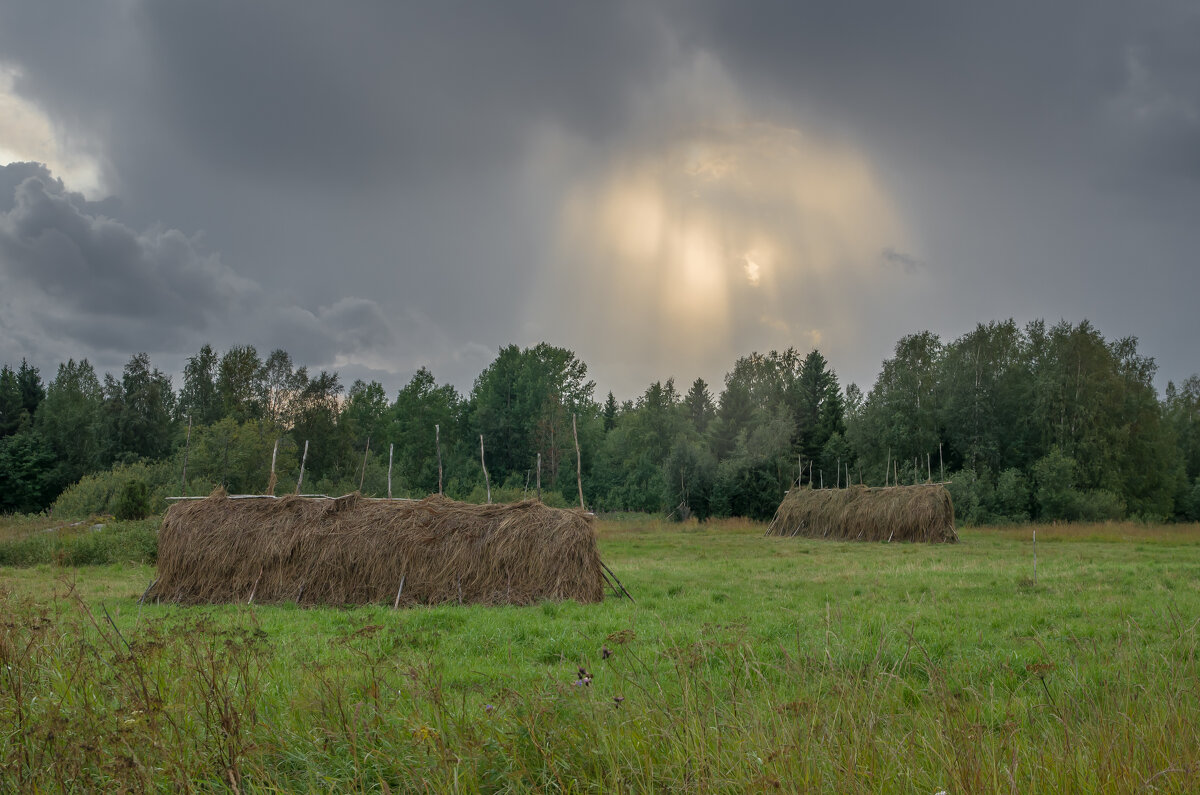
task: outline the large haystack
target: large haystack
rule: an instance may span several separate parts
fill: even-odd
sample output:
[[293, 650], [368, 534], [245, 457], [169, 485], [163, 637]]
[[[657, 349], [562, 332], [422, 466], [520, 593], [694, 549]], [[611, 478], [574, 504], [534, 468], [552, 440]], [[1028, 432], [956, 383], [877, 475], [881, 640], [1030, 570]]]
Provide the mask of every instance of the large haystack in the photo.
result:
[[780, 536], [798, 536], [839, 540], [932, 542], [952, 543], [958, 541], [954, 525], [954, 512], [950, 494], [943, 485], [933, 484], [875, 488], [856, 486], [844, 489], [828, 489], [794, 488], [786, 494], [766, 534]]
[[526, 604], [544, 600], [601, 601], [604, 581], [591, 517], [580, 511], [555, 509], [533, 500], [509, 505], [474, 505], [433, 496], [420, 501], [376, 500], [353, 495], [331, 500], [300, 497], [234, 499], [219, 491], [204, 500], [178, 502], [167, 511], [159, 536], [158, 578], [144, 598], [191, 604], [224, 602], [295, 603], [334, 605], [381, 603], [406, 605], [447, 603]]

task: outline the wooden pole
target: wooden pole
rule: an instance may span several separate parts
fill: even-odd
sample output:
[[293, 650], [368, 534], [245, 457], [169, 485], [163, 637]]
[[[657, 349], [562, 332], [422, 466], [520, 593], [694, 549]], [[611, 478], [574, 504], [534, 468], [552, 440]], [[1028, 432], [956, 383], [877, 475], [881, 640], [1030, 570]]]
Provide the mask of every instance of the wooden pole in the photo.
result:
[[440, 425], [435, 425], [435, 434], [438, 463], [438, 491], [439, 495], [443, 495], [443, 476], [442, 459], [440, 445]]
[[484, 446], [483, 437], [481, 433], [480, 438], [481, 460], [481, 465], [485, 479], [485, 483], [487, 490], [487, 503], [491, 504], [490, 480], [489, 478], [484, 459]]
[[835, 488], [841, 488], [840, 478], [842, 470], [840, 456], [837, 460], [836, 477], [836, 481]]
[[368, 436], [365, 447], [363, 461], [360, 476], [359, 492], [361, 493], [365, 479], [365, 470], [369, 454], [370, 437]]
[[308, 440], [306, 440], [303, 452], [299, 476], [296, 485], [296, 495], [300, 494], [303, 477], [309, 444]]
[[942, 451], [943, 444], [939, 441], [939, 455], [940, 477], [941, 482], [945, 482], [944, 463]]
[[277, 480], [275, 472], [279, 442], [278, 437], [275, 441], [272, 456], [267, 492], [268, 495], [273, 496], [275, 487]]
[[889, 474], [891, 466], [890, 452], [890, 448], [888, 448], [887, 459], [885, 465], [885, 481], [884, 486], [887, 487], [888, 486]]
[[387, 481], [387, 495], [389, 500], [392, 499], [392, 473], [393, 463], [394, 443], [389, 443], [389, 459]]
[[188, 418], [188, 426], [185, 444], [185, 455], [183, 463], [181, 481], [181, 496], [186, 497], [186, 471], [190, 447], [190, 435], [192, 424], [192, 419], [189, 413]]
[[1037, 583], [1037, 567], [1036, 544], [1036, 528], [1033, 531], [1033, 583], [1035, 587]]
[[849, 468], [848, 461], [845, 466], [845, 473], [847, 477], [846, 487], [847, 489], [851, 485]]
[[931, 473], [931, 455], [927, 452], [927, 482], [932, 482]]
[[576, 414], [572, 414], [572, 425], [573, 435], [577, 456], [577, 481], [580, 505], [581, 510], [585, 510], [582, 488], [581, 473], [581, 455], [577, 432]]
[[537, 473], [536, 477], [537, 497], [538, 501], [540, 502], [542, 498], [541, 487], [541, 455], [540, 451], [537, 455]]

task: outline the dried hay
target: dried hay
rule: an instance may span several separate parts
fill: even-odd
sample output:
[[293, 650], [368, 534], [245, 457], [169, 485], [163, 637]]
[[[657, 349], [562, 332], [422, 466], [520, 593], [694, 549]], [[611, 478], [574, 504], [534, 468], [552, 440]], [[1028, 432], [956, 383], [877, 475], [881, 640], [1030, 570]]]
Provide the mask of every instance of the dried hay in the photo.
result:
[[940, 484], [874, 488], [861, 486], [839, 489], [794, 488], [786, 494], [767, 531], [767, 535], [796, 536], [842, 540], [930, 542], [954, 543], [958, 540], [955, 532], [953, 507], [949, 491]]
[[159, 535], [158, 578], [144, 597], [186, 604], [249, 601], [264, 603], [294, 602], [305, 605], [478, 603], [483, 604], [527, 604], [545, 600], [602, 601], [604, 583], [592, 519], [581, 511], [554, 509], [534, 500], [508, 505], [475, 505], [432, 496], [418, 502], [366, 499], [354, 494], [332, 500], [300, 497], [231, 499], [220, 489], [205, 499], [174, 504], [167, 512]]

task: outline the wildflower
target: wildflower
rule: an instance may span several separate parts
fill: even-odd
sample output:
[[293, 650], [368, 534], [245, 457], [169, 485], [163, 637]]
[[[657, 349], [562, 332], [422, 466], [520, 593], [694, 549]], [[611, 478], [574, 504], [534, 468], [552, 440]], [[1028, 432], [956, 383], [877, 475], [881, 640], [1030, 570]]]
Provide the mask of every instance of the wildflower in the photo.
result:
[[602, 659], [607, 659], [613, 655], [613, 653], [607, 646], [603, 646], [601, 653]]
[[614, 704], [616, 708], [619, 708], [625, 699], [622, 695], [617, 695], [613, 697]]
[[490, 714], [494, 711], [495, 707], [494, 705], [489, 703], [490, 704], [483, 704], [484, 711]]

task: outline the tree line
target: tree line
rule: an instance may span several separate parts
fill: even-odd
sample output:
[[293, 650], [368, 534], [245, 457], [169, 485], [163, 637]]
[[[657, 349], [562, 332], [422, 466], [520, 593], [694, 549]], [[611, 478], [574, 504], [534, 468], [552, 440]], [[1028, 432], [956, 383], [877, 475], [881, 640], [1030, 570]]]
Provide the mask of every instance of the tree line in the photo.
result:
[[1113, 518], [1200, 519], [1200, 375], [1169, 385], [1161, 398], [1154, 387], [1155, 362], [1138, 352], [1136, 338], [1107, 340], [1089, 322], [1019, 325], [1011, 321], [983, 324], [950, 343], [927, 331], [901, 338], [868, 393], [841, 383], [819, 350], [754, 353], [737, 359], [718, 392], [698, 378], [683, 392], [672, 379], [652, 383], [634, 400], [598, 399], [586, 365], [572, 351], [547, 344], [502, 347], [465, 396], [422, 367], [392, 399], [376, 381], [343, 385], [337, 372], [311, 373], [280, 349], [263, 356], [250, 344], [219, 352], [207, 344], [187, 360], [179, 390], [143, 353], [132, 356], [120, 375], [98, 375], [87, 360], [63, 362], [49, 383], [26, 361], [0, 368], [0, 512], [105, 511], [125, 482], [144, 482], [156, 496], [206, 493], [218, 485], [235, 494], [264, 492], [273, 457], [279, 479], [275, 493], [293, 489], [304, 457], [304, 492], [386, 494], [388, 467], [395, 496], [436, 494], [481, 501], [485, 482], [479, 443], [483, 436], [489, 482], [500, 500], [532, 496], [540, 481], [544, 500], [564, 505], [576, 502], [575, 432], [583, 451], [582, 480], [589, 507], [602, 511], [646, 511], [677, 515], [770, 517], [785, 491], [797, 483], [821, 488], [948, 481], [960, 522], [971, 523]]

